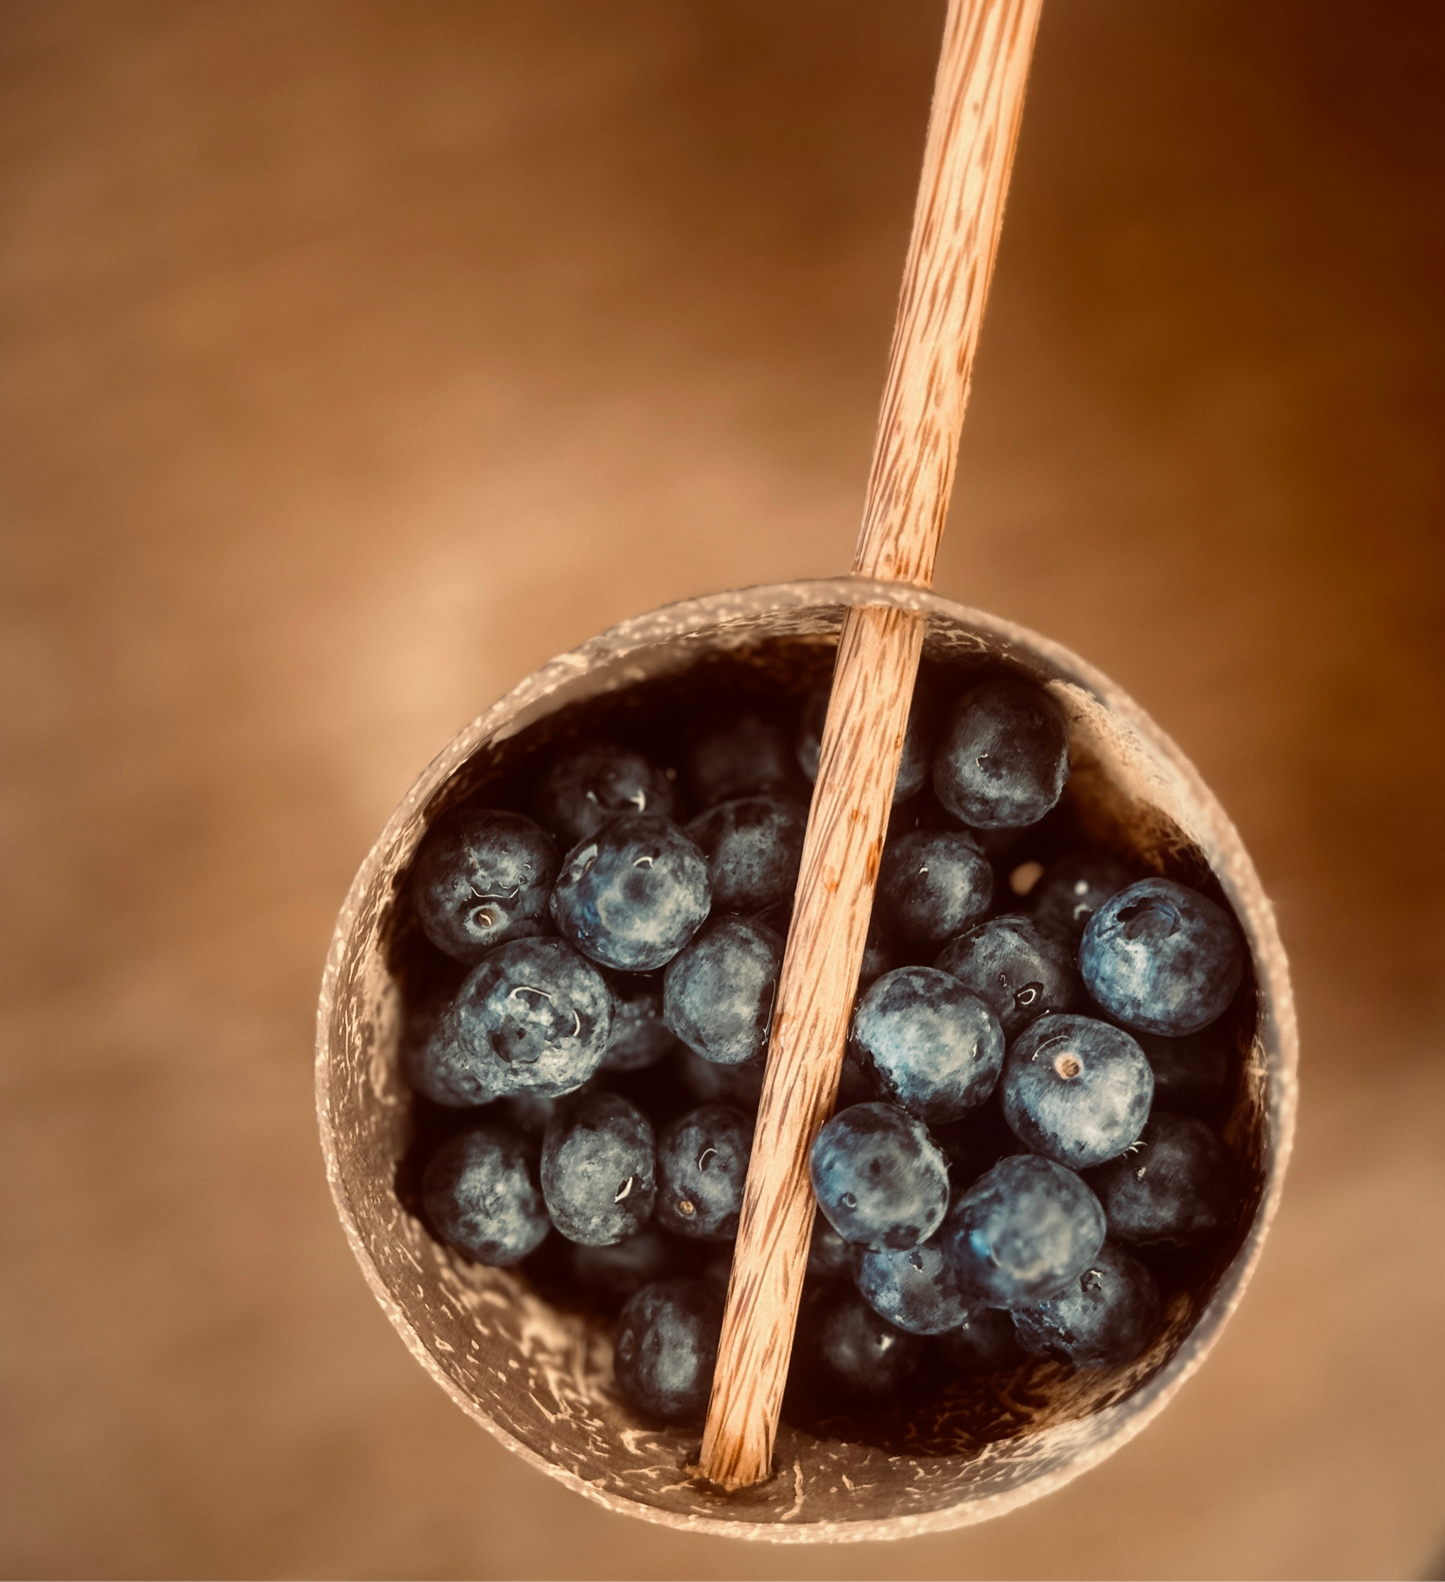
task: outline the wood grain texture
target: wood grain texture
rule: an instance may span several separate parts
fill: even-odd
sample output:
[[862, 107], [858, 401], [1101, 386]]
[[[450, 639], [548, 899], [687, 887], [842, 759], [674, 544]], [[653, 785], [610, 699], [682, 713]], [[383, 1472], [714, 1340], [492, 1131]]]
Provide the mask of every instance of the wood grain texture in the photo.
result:
[[[775, 1003], [767, 1068], [742, 1210], [699, 1471], [724, 1488], [743, 1488], [769, 1476], [815, 1212], [807, 1163], [811, 1145], [834, 1102], [892, 796], [923, 642], [924, 619], [904, 612], [863, 608], [850, 611], [842, 631], [791, 925]], [[854, 572], [882, 579], [929, 584], [947, 510], [975, 350], [994, 259], [1041, 0], [950, 0], [913, 223]]]

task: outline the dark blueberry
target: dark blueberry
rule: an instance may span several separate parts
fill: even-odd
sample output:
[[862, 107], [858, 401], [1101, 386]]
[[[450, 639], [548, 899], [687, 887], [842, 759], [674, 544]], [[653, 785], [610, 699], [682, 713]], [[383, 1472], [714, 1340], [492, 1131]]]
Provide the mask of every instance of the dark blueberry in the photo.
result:
[[876, 916], [870, 923], [860, 970], [858, 990], [862, 991], [895, 964], [884, 942], [881, 922]]
[[925, 967], [902, 967], [880, 977], [857, 1003], [852, 1026], [852, 1042], [888, 1097], [925, 1122], [941, 1123], [955, 1120], [982, 1103], [994, 1089], [1004, 1058], [1004, 1037], [997, 1017], [984, 1001], [944, 972]]
[[1134, 1035], [1148, 1058], [1155, 1075], [1154, 1103], [1157, 1108], [1207, 1115], [1216, 1109], [1224, 1092], [1234, 1057], [1234, 1049], [1222, 1024], [1216, 1023], [1199, 1033], [1175, 1038], [1165, 1037], [1138, 1030]]
[[1246, 951], [1236, 922], [1222, 906], [1184, 886], [1163, 878], [1150, 878], [1128, 886], [1100, 906], [1087, 926], [1080, 951], [1080, 969], [1089, 992], [1104, 1009], [1128, 1027], [1175, 1037], [1198, 1031], [1215, 1021], [1229, 1005], [1243, 977]]
[[[909, 714], [893, 797], [894, 804], [908, 800], [922, 788], [928, 778], [929, 754], [926, 737], [916, 709]], [[817, 779], [822, 736], [830, 694], [830, 688], [819, 688], [809, 695], [804, 705], [796, 749], [797, 760], [809, 782]]]
[[1057, 940], [1043, 933], [1031, 918], [1007, 914], [978, 924], [948, 944], [938, 958], [935, 965], [985, 1001], [1000, 1020], [1005, 1037], [1010, 1040], [1042, 1014], [1070, 1009], [1077, 997], [1077, 976], [1069, 949]]
[[1107, 1242], [1062, 1295], [1013, 1312], [1013, 1323], [1018, 1341], [1027, 1352], [1084, 1367], [1124, 1364], [1140, 1356], [1158, 1333], [1161, 1305], [1157, 1284], [1148, 1269], [1128, 1252]]
[[1132, 882], [1135, 872], [1131, 865], [1108, 853], [1085, 852], [1068, 855], [1048, 864], [1028, 895], [1028, 903], [1032, 916], [1040, 928], [1066, 941], [1076, 950], [1091, 916], [1105, 901]]
[[540, 934], [546, 929], [548, 896], [558, 868], [558, 853], [551, 839], [538, 825], [516, 813], [480, 808], [464, 808], [447, 815], [433, 827], [421, 845], [413, 873], [411, 891], [418, 920], [429, 939], [442, 951], [462, 961], [473, 962], [504, 940]]
[[897, 1249], [911, 1248], [928, 1239], [943, 1221], [949, 1197], [946, 1160], [922, 1123], [894, 1104], [872, 1102], [853, 1106], [834, 1115], [820, 1130], [810, 1153], [810, 1176], [820, 1209], [845, 1240], [869, 1246]]
[[686, 826], [686, 832], [705, 855], [714, 912], [756, 913], [773, 906], [791, 903], [797, 880], [807, 819], [806, 809], [781, 796], [758, 796], [733, 799], [714, 806]]
[[[532, 1091], [522, 1091], [501, 1098], [496, 1107], [497, 1116], [514, 1130], [523, 1135], [536, 1140], [538, 1144], [562, 1102], [562, 1098], [549, 1096]], [[571, 1090], [573, 1094], [586, 1090], [585, 1089]]]
[[1153, 1071], [1136, 1041], [1121, 1029], [1090, 1017], [1062, 1013], [1033, 1022], [1010, 1047], [999, 1087], [1003, 1112], [1011, 1128], [1030, 1149], [1077, 1170], [1117, 1157], [1139, 1137], [1149, 1112], [1153, 1094]]
[[846, 1047], [834, 1107], [835, 1112], [856, 1104], [875, 1100], [883, 1096], [872, 1072], [867, 1066], [852, 1042]]
[[795, 777], [789, 745], [782, 731], [773, 722], [754, 712], [743, 712], [716, 719], [706, 724], [694, 739], [685, 757], [685, 775], [694, 803], [702, 809], [738, 797], [773, 791], [788, 785]]
[[666, 1130], [658, 1150], [658, 1191], [655, 1216], [663, 1228], [687, 1237], [704, 1240], [726, 1240], [736, 1235], [754, 1128], [753, 1118], [728, 1105], [706, 1104], [683, 1115]]
[[636, 1234], [651, 1218], [655, 1189], [656, 1147], [652, 1127], [641, 1111], [627, 1099], [606, 1091], [594, 1091], [560, 1107], [547, 1128], [542, 1146], [540, 1176], [544, 1199], [553, 1224], [568, 1240], [594, 1246], [613, 1246]]
[[719, 1064], [739, 1065], [764, 1055], [783, 950], [783, 941], [767, 927], [748, 919], [724, 918], [709, 925], [668, 966], [664, 981], [664, 1015], [668, 1028], [699, 1056]]
[[1076, 1173], [1037, 1155], [1019, 1155], [1003, 1159], [955, 1200], [940, 1241], [963, 1290], [991, 1306], [1017, 1308], [1057, 1295], [1076, 1279], [1097, 1255], [1105, 1236], [1105, 1215], [1097, 1199]]
[[953, 707], [933, 768], [933, 788], [941, 803], [963, 823], [982, 829], [1022, 826], [1037, 822], [1057, 804], [1068, 775], [1068, 728], [1061, 710], [1041, 687], [1013, 678], [985, 682], [963, 695]]
[[894, 1326], [914, 1334], [935, 1335], [957, 1327], [968, 1319], [969, 1308], [936, 1236], [916, 1247], [902, 1250], [866, 1249], [859, 1254], [855, 1279], [860, 1294], [876, 1312]]
[[710, 899], [705, 860], [695, 844], [674, 825], [659, 817], [619, 816], [593, 836], [575, 845], [566, 856], [552, 892], [551, 911], [559, 931], [586, 955], [605, 966], [628, 971], [648, 971], [665, 965], [690, 939], [708, 915]]
[[737, 1066], [724, 1066], [703, 1059], [684, 1046], [680, 1046], [671, 1067], [672, 1075], [683, 1090], [701, 1103], [724, 1103], [755, 1113], [759, 1103], [765, 1071], [764, 1061], [760, 1060]]
[[815, 1213], [807, 1263], [807, 1275], [815, 1279], [832, 1279], [852, 1276], [854, 1248], [836, 1232], [821, 1213]]
[[678, 1243], [654, 1227], [648, 1227], [623, 1241], [611, 1246], [570, 1245], [570, 1263], [574, 1280], [589, 1298], [605, 1308], [617, 1308], [643, 1286], [676, 1272], [682, 1250]]
[[565, 847], [589, 837], [618, 814], [641, 814], [671, 818], [675, 802], [674, 788], [664, 773], [637, 753], [610, 742], [583, 743], [562, 750], [541, 776], [536, 789], [535, 807], [539, 821], [554, 833]]
[[671, 1423], [700, 1422], [707, 1405], [719, 1342], [721, 1314], [714, 1294], [698, 1279], [672, 1278], [645, 1285], [628, 1300], [618, 1318], [614, 1342], [614, 1375], [626, 1401], [645, 1414]]
[[490, 1070], [473, 1056], [461, 1039], [458, 1012], [454, 1002], [443, 1002], [412, 1022], [406, 1053], [407, 1071], [412, 1087], [435, 1103], [451, 1108], [483, 1106], [498, 1096]]
[[959, 1372], [968, 1373], [992, 1371], [1014, 1365], [1022, 1356], [1010, 1315], [1006, 1311], [978, 1306], [969, 1309], [964, 1323], [938, 1337], [935, 1346], [947, 1364]]
[[944, 1153], [954, 1188], [968, 1187], [1001, 1159], [1028, 1151], [1005, 1121], [996, 1090], [994, 1096], [957, 1122], [930, 1128], [935, 1140]]
[[547, 1098], [575, 1091], [594, 1074], [605, 1054], [610, 1026], [611, 998], [601, 974], [563, 941], [526, 939], [501, 945], [472, 970], [460, 990], [456, 1004], [459, 1045], [482, 1085], [501, 1095], [530, 1091]]
[[703, 1267], [699, 1277], [721, 1307], [725, 1304], [731, 1273], [733, 1255], [730, 1246], [715, 1254], [707, 1260]]
[[652, 1066], [676, 1049], [677, 1041], [663, 1020], [661, 980], [653, 978], [630, 977], [609, 979], [613, 1005], [610, 1038], [602, 1066], [605, 1071], [632, 1072]]
[[1133, 1246], [1179, 1248], [1216, 1237], [1232, 1222], [1240, 1201], [1239, 1171], [1234, 1158], [1220, 1137], [1209, 1127], [1193, 1117], [1156, 1110], [1150, 1117], [1138, 1142], [1119, 1158], [1108, 1163], [1093, 1175], [1090, 1183], [1104, 1206], [1111, 1238]]
[[975, 841], [965, 832], [917, 829], [889, 841], [884, 850], [878, 876], [876, 904], [885, 924], [904, 940], [931, 951], [987, 915], [993, 895], [993, 870]]
[[883, 1319], [854, 1292], [842, 1293], [822, 1321], [819, 1338], [820, 1358], [836, 1379], [848, 1390], [871, 1397], [884, 1397], [908, 1382], [916, 1372], [925, 1348], [919, 1337], [902, 1331]]
[[535, 1250], [546, 1237], [550, 1224], [536, 1176], [533, 1152], [523, 1140], [495, 1125], [485, 1124], [454, 1134], [441, 1144], [424, 1171], [422, 1194], [426, 1215], [437, 1235], [481, 1263], [496, 1266], [511, 1266]]

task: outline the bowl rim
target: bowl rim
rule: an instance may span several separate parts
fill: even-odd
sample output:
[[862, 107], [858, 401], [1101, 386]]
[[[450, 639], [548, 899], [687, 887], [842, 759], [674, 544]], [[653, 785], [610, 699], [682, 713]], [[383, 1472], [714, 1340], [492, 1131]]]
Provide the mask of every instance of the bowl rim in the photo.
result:
[[[995, 1518], [1053, 1492], [1108, 1457], [1148, 1426], [1201, 1365], [1243, 1297], [1277, 1212], [1294, 1139], [1298, 1094], [1298, 1031], [1288, 964], [1272, 907], [1235, 827], [1186, 754], [1121, 687], [1071, 650], [1020, 625], [912, 585], [843, 576], [762, 584], [677, 601], [624, 620], [540, 666], [453, 736], [417, 776], [362, 861], [341, 907], [327, 953], [317, 1013], [314, 1094], [327, 1182], [348, 1243], [370, 1290], [414, 1357], [462, 1410], [522, 1460], [605, 1509], [678, 1530], [775, 1543], [880, 1541], [938, 1533]], [[728, 620], [798, 609], [859, 606], [912, 610], [972, 628], [1001, 645], [1037, 655], [1072, 676], [1154, 748], [1180, 778], [1228, 864], [1231, 896], [1249, 941], [1261, 1002], [1261, 1037], [1268, 1055], [1266, 1107], [1268, 1118], [1264, 1189], [1245, 1239], [1174, 1357], [1115, 1408], [1120, 1417], [1096, 1443], [1084, 1447], [1063, 1466], [998, 1491], [933, 1511], [851, 1521], [736, 1520], [668, 1511], [602, 1488], [548, 1460], [503, 1427], [449, 1377], [399, 1306], [365, 1247], [344, 1182], [330, 1112], [330, 1026], [345, 952], [367, 891], [415, 814], [473, 753], [503, 725], [571, 679], [656, 644], [724, 626]]]

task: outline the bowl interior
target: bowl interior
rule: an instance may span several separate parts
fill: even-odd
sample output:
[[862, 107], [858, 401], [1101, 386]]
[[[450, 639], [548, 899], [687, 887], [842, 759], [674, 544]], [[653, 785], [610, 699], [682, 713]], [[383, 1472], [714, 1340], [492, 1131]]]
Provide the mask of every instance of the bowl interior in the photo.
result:
[[1285, 969], [1268, 908], [1237, 835], [1177, 749], [1112, 685], [1062, 650], [1015, 628], [910, 590], [905, 598], [928, 613], [925, 682], [944, 691], [971, 675], [1011, 669], [1048, 686], [1070, 717], [1072, 773], [1063, 810], [1051, 822], [1042, 858], [1087, 839], [1227, 901], [1251, 943], [1252, 970], [1226, 1018], [1239, 1061], [1220, 1119], [1248, 1186], [1236, 1227], [1207, 1257], [1162, 1272], [1167, 1318], [1150, 1352], [1125, 1368], [1078, 1370], [1034, 1357], [1003, 1373], [951, 1379], [900, 1406], [853, 1412], [793, 1402], [779, 1434], [776, 1477], [757, 1489], [725, 1496], [689, 1475], [700, 1435], [639, 1420], [612, 1386], [609, 1319], [558, 1301], [543, 1275], [479, 1267], [433, 1240], [416, 1209], [417, 1127], [436, 1123], [413, 1100], [398, 1061], [406, 1011], [432, 988], [440, 964], [416, 932], [401, 884], [429, 823], [459, 800], [488, 791], [502, 800], [538, 749], [581, 728], [626, 731], [652, 710], [687, 719], [710, 700], [797, 695], [827, 680], [845, 603], [903, 596], [826, 583], [697, 601], [632, 622], [544, 669], [457, 738], [414, 786], [358, 875], [334, 940], [318, 1029], [318, 1104], [331, 1181], [348, 1235], [373, 1289], [414, 1353], [464, 1408], [539, 1466], [610, 1506], [680, 1525], [779, 1539], [890, 1536], [984, 1518], [1058, 1485], [1135, 1433], [1203, 1355], [1242, 1288], [1272, 1208], [1292, 1112], [1293, 1027]]

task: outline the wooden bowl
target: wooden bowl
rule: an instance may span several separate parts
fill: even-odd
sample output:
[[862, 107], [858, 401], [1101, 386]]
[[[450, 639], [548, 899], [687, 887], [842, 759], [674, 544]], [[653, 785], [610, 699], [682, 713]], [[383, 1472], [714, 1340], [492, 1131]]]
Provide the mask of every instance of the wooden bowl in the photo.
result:
[[[360, 868], [341, 912], [326, 964], [318, 1015], [316, 1098], [328, 1178], [345, 1232], [372, 1291], [416, 1358], [464, 1410], [525, 1460], [607, 1508], [679, 1528], [778, 1541], [831, 1541], [912, 1536], [994, 1517], [1062, 1485], [1138, 1433], [1204, 1359], [1248, 1282], [1279, 1199], [1296, 1110], [1297, 1035], [1287, 965], [1271, 909], [1236, 831], [1184, 755], [1116, 685], [1063, 648], [1009, 623], [904, 585], [845, 578], [744, 589], [673, 605], [624, 623], [543, 667], [456, 736], [415, 782]], [[921, 1406], [780, 1430], [774, 1478], [731, 1496], [701, 1484], [685, 1470], [696, 1459], [699, 1431], [656, 1427], [637, 1418], [612, 1386], [608, 1324], [554, 1307], [514, 1271], [477, 1267], [437, 1243], [398, 1197], [397, 1174], [411, 1135], [411, 1098], [399, 1065], [403, 1001], [398, 933], [408, 925], [399, 887], [423, 834], [441, 810], [481, 787], [580, 706], [612, 707], [634, 686], [664, 684], [699, 667], [754, 664], [763, 652], [778, 684], [795, 691], [825, 675], [846, 606], [903, 606], [928, 615], [925, 664], [1012, 669], [1046, 685], [1071, 719], [1071, 814], [1091, 839], [1136, 854], [1144, 865], [1227, 897], [1249, 940], [1253, 972], [1229, 1016], [1241, 1070], [1225, 1131], [1249, 1184], [1238, 1227], [1210, 1263], [1169, 1295], [1163, 1332], [1146, 1356], [1123, 1369], [1077, 1370], [1031, 1358], [1011, 1372], [951, 1382]]]

